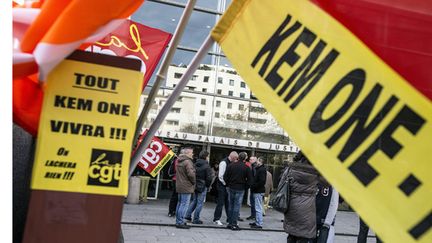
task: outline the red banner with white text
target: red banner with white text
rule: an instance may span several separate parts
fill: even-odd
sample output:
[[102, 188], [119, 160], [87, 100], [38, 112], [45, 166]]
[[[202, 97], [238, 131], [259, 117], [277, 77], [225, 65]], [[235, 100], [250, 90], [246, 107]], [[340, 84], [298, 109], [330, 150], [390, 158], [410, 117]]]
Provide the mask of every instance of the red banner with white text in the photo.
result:
[[[174, 152], [170, 150], [170, 148], [163, 143], [159, 138], [155, 136], [152, 140], [147, 148], [141, 156], [138, 165], [147, 172], [154, 177], [158, 174], [163, 167], [175, 156]], [[137, 147], [141, 144], [143, 138], [148, 130], [145, 130], [138, 140]], [[134, 155], [135, 151], [134, 149], [133, 153]]]

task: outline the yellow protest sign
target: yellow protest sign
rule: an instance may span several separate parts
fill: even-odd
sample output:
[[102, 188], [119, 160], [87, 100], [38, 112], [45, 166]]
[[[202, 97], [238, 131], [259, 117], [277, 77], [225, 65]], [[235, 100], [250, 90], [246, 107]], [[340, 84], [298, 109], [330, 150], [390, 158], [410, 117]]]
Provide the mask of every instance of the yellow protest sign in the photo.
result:
[[432, 242], [432, 223], [432, 164], [428, 153], [432, 145], [432, 103], [415, 89], [373, 53], [347, 29], [315, 5], [308, 1], [252, 0], [240, 0], [233, 3], [212, 32], [212, 36], [221, 46], [224, 52], [265, 108], [272, 113], [279, 123], [291, 136], [318, 169], [336, 188], [349, 203], [385, 242]]
[[78, 51], [61, 63], [49, 74], [44, 95], [43, 106], [40, 121], [31, 189], [35, 189], [115, 195], [127, 195], [128, 176], [132, 139], [134, 135], [135, 125], [141, 88], [142, 74], [139, 70], [140, 62], [136, 60]]

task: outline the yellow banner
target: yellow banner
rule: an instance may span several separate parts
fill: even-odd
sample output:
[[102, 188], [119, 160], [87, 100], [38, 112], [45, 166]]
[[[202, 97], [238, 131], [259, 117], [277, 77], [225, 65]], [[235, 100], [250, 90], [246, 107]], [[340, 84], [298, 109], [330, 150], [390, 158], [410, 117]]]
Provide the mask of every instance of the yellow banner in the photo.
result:
[[212, 32], [212, 36], [221, 46], [224, 52], [257, 97], [291, 136], [318, 169], [385, 242], [432, 242], [431, 224], [432, 220], [432, 165], [429, 152], [432, 147], [432, 106], [430, 102], [372, 52], [348, 30], [330, 16], [309, 1], [251, 0], [240, 0], [233, 3]]
[[[141, 88], [142, 74], [138, 71], [106, 65], [97, 64], [74, 60], [63, 60], [49, 75], [45, 92], [37, 142], [36, 154], [32, 180], [32, 189], [36, 189], [114, 195], [126, 195], [128, 190], [128, 175], [132, 141], [134, 135], [135, 125]], [[102, 56], [122, 62], [124, 58], [113, 57], [97, 54], [86, 53], [85, 56], [91, 56], [100, 61]]]

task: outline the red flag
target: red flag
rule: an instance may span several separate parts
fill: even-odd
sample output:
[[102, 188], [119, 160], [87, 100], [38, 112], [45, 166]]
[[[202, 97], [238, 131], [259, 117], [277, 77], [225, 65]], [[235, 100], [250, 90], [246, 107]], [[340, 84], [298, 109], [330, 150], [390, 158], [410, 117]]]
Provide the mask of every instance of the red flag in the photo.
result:
[[112, 32], [86, 49], [93, 52], [97, 52], [105, 54], [131, 58], [137, 58], [143, 62], [141, 71], [144, 72], [144, 79], [143, 88], [145, 87], [159, 61], [164, 49], [168, 44], [172, 36], [171, 34], [158, 29], [152, 28], [130, 20], [128, 20]]

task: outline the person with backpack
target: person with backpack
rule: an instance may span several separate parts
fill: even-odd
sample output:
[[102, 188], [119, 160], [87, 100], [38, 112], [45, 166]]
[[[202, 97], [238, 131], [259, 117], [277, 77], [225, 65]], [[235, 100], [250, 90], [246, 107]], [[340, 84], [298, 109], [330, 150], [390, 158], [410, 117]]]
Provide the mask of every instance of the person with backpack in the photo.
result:
[[[208, 160], [209, 152], [204, 150], [199, 153], [199, 156], [195, 164], [196, 176], [195, 192], [192, 197], [193, 197], [186, 214], [185, 219], [192, 222], [192, 224], [204, 224], [200, 219], [200, 213], [202, 209], [206, 196], [207, 191], [210, 186], [214, 176], [213, 171], [210, 167]], [[194, 216], [192, 221], [192, 214], [194, 211]]]

